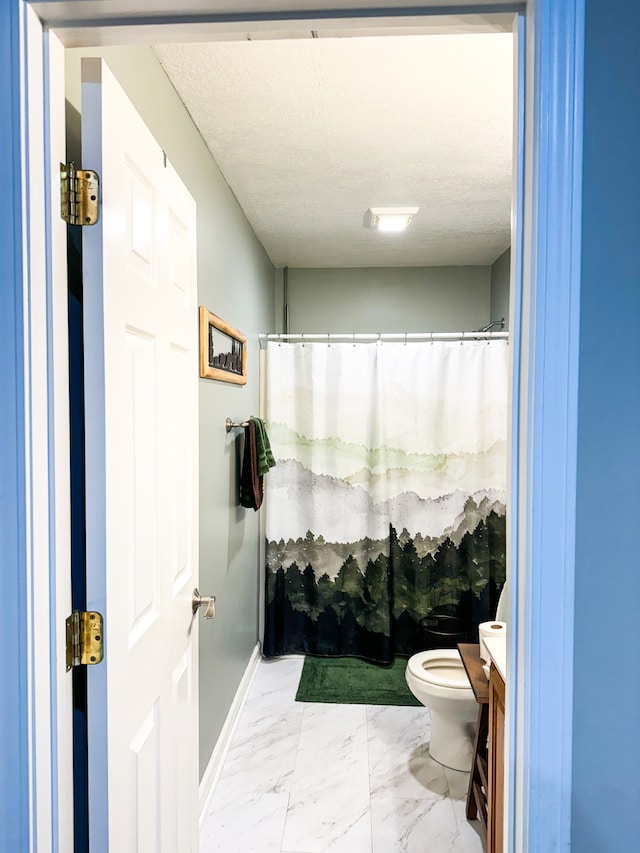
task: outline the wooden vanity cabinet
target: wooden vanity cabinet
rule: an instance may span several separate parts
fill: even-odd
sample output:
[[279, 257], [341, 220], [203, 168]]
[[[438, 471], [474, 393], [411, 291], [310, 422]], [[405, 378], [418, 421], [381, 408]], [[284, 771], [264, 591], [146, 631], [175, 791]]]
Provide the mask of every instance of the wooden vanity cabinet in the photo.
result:
[[490, 670], [489, 689], [489, 751], [488, 774], [488, 808], [487, 845], [488, 853], [503, 853], [504, 849], [503, 828], [504, 804], [504, 734], [505, 712], [505, 683], [493, 663]]

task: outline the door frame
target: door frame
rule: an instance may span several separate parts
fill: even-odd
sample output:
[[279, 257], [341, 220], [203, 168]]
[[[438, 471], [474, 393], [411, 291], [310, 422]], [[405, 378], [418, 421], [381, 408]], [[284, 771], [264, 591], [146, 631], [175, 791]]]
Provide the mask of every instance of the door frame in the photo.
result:
[[0, 247], [9, 278], [0, 289], [0, 325], [3, 401], [0, 417], [0, 465], [2, 576], [0, 602], [0, 676], [4, 688], [0, 708], [0, 849], [47, 851], [73, 849], [73, 807], [65, 792], [72, 783], [72, 694], [70, 678], [65, 678], [65, 618], [71, 612], [70, 562], [68, 354], [66, 291], [66, 228], [54, 208], [58, 197], [51, 192], [58, 164], [51, 165], [47, 152], [65, 153], [64, 115], [49, 112], [46, 92], [64, 96], [64, 49], [55, 35], [45, 32], [34, 11], [27, 4], [10, 2], [0, 13], [0, 61], [7, 86], [0, 94], [0, 142], [5, 158], [0, 169], [9, 196], [0, 215]]
[[[519, 566], [511, 592], [508, 696], [510, 792], [510, 850], [540, 851], [568, 849], [570, 840], [573, 637], [573, 601], [580, 271], [581, 182], [584, 0], [528, 0], [526, 6], [525, 134], [521, 221], [515, 219], [513, 273], [521, 279], [520, 300], [512, 298], [512, 345], [516, 353], [513, 396], [512, 489], [518, 508], [510, 525], [510, 564]], [[5, 409], [0, 422], [0, 478], [8, 490], [0, 530], [3, 551], [17, 569], [0, 601], [0, 641], [9, 651], [0, 657], [4, 682], [18, 684], [16, 693], [0, 699], [2, 754], [9, 757], [0, 771], [0, 826], [16, 852], [64, 849], [65, 811], [59, 774], [65, 745], [64, 679], [58, 679], [61, 659], [58, 582], [68, 567], [64, 543], [65, 465], [68, 461], [61, 404], [63, 356], [57, 323], [61, 319], [51, 256], [56, 247], [53, 179], [41, 166], [52, 130], [48, 93], [56, 77], [55, 36], [37, 22], [34, 9], [44, 18], [52, 7], [64, 7], [69, 16], [59, 32], [82, 37], [84, 31], [112, 41], [150, 41], [170, 26], [176, 39], [187, 23], [173, 15], [157, 16], [151, 30], [128, 17], [96, 31], [90, 0], [56, 4], [9, 0], [0, 13], [0, 64], [7, 85], [0, 94], [0, 169], [11, 191], [0, 213], [0, 250], [12, 263], [9, 274], [13, 287], [1, 288], [0, 332]], [[464, 7], [438, 7], [429, 3], [399, 8], [314, 11], [313, 21], [386, 26], [402, 17], [407, 24], [421, 15], [525, 11], [524, 4], [468, 2]], [[273, 13], [232, 14], [233, 3], [225, 0], [226, 13], [208, 17], [223, 32], [273, 27]], [[279, 14], [278, 29], [309, 24], [310, 14], [300, 0], [297, 9]], [[32, 195], [40, 179], [49, 209], [44, 216]], [[50, 656], [37, 655], [42, 637], [52, 639]], [[128, 9], [149, 12], [149, 2], [134, 0]], [[53, 603], [41, 608], [43, 587]], [[47, 415], [42, 422], [33, 420], [37, 411]]]

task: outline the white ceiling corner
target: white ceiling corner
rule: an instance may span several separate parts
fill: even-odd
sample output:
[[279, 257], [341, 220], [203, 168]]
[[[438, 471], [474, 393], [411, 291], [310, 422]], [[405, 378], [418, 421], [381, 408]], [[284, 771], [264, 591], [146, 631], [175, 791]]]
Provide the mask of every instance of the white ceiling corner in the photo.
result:
[[[492, 263], [509, 244], [511, 191], [513, 46], [511, 34], [499, 33], [348, 38], [325, 38], [159, 45], [155, 51], [275, 266], [299, 267], [430, 266]], [[384, 235], [362, 226], [369, 206], [420, 206], [408, 232]]]

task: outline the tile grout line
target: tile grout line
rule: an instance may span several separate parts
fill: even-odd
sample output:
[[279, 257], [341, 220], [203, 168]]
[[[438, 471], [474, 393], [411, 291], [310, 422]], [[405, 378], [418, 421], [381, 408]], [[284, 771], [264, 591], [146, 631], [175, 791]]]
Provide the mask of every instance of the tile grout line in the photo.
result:
[[[285, 819], [283, 824], [280, 848], [282, 853], [289, 853], [285, 851], [283, 845], [286, 831], [288, 816], [296, 770], [298, 764], [303, 723], [304, 723], [305, 713], [309, 703], [302, 702], [302, 712], [300, 715], [300, 720], [297, 744], [296, 749], [291, 778], [291, 783], [287, 798], [287, 808], [285, 812]], [[293, 707], [295, 707], [296, 701], [294, 694]], [[301, 668], [299, 679], [303, 673]], [[304, 655], [303, 657], [303, 666], [304, 664]]]
[[373, 853], [373, 814], [371, 794], [372, 783], [371, 780], [371, 766], [369, 746], [370, 741], [369, 736], [369, 704], [365, 708], [365, 721], [366, 743], [367, 772], [368, 780], [369, 817], [370, 829], [370, 837], [371, 841], [370, 845], [371, 853]]

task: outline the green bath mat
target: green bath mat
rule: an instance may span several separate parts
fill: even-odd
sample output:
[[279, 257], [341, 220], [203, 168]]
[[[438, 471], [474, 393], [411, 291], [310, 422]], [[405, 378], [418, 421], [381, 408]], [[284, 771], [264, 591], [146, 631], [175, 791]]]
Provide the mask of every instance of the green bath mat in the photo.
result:
[[317, 658], [306, 656], [295, 701], [349, 704], [388, 705], [403, 706], [420, 706], [420, 702], [412, 695], [406, 684], [405, 677], [406, 659], [398, 658], [390, 665], [379, 665], [352, 658]]

